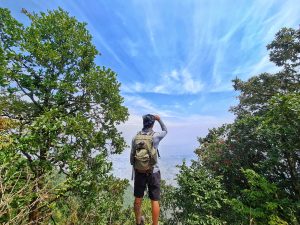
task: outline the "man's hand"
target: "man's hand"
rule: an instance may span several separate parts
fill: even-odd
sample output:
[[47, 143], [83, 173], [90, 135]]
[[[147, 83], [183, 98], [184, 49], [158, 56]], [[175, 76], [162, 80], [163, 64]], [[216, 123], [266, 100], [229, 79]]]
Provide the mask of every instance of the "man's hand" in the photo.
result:
[[159, 121], [160, 120], [160, 116], [159, 115], [154, 115], [155, 119], [155, 120]]

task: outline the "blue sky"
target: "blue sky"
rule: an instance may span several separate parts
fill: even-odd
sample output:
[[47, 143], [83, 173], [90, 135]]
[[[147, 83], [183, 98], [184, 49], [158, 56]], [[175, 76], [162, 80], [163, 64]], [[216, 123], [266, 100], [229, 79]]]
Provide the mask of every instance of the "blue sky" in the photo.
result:
[[300, 7], [299, 0], [283, 1], [260, 0], [254, 1], [244, 0], [214, 0], [180, 0], [64, 0], [51, 1], [39, 0], [34, 1], [26, 0], [0, 0], [0, 6], [9, 8], [16, 19], [28, 24], [26, 17], [20, 13], [21, 8], [37, 12], [61, 7], [79, 20], [87, 22], [87, 26], [93, 37], [93, 42], [102, 55], [96, 58], [96, 63], [112, 68], [118, 75], [118, 80], [122, 83], [121, 92], [130, 113], [129, 121], [119, 127], [128, 142], [137, 130], [141, 128], [141, 115], [148, 113], [160, 114], [168, 127], [170, 133], [162, 143], [162, 148], [177, 153], [192, 152], [197, 145], [197, 137], [205, 135], [210, 128], [232, 121], [234, 117], [228, 110], [230, 106], [237, 104], [236, 97], [238, 93], [233, 91], [231, 80], [237, 76], [244, 80], [261, 72], [276, 72], [276, 67], [268, 61], [268, 53], [265, 46], [273, 39], [275, 33], [283, 26], [297, 28], [300, 23]]

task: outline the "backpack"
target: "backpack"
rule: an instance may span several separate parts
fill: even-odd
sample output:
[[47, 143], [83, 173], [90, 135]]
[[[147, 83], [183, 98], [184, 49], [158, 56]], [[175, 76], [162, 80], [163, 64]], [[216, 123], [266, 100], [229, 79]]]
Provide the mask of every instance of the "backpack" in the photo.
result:
[[133, 144], [135, 148], [133, 154], [134, 159], [134, 163], [133, 165], [135, 169], [142, 170], [149, 170], [153, 168], [153, 167], [157, 162], [158, 155], [158, 151], [154, 148], [153, 143], [153, 136], [154, 132], [149, 133], [146, 134], [142, 134], [142, 132], [140, 132], [135, 136]]

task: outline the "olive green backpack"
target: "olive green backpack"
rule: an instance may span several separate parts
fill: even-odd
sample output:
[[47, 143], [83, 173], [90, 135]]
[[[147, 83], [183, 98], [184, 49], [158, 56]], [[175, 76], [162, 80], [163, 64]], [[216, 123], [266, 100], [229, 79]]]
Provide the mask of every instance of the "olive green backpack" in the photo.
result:
[[135, 136], [133, 144], [135, 148], [133, 153], [134, 159], [134, 163], [133, 165], [135, 169], [142, 170], [148, 170], [152, 169], [155, 164], [157, 163], [158, 153], [157, 149], [154, 148], [153, 143], [153, 136], [154, 132], [149, 133], [145, 134], [142, 134], [142, 132], [140, 132]]

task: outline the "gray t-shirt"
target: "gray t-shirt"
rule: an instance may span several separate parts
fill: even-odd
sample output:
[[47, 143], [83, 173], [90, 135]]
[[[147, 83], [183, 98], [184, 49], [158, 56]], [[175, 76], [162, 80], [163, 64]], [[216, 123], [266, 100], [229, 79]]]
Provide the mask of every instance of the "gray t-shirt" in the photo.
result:
[[[153, 144], [154, 148], [158, 149], [159, 144], [161, 140], [165, 137], [167, 133], [167, 129], [165, 125], [161, 119], [158, 121], [161, 127], [162, 131], [160, 132], [155, 132], [153, 135]], [[134, 145], [134, 138], [132, 141], [131, 149], [130, 160], [131, 164], [133, 164], [133, 153], [135, 148]], [[153, 131], [151, 127], [150, 129], [144, 129], [140, 132], [143, 134], [146, 134], [151, 132]], [[158, 172], [159, 170], [158, 162], [154, 167], [153, 173]]]

